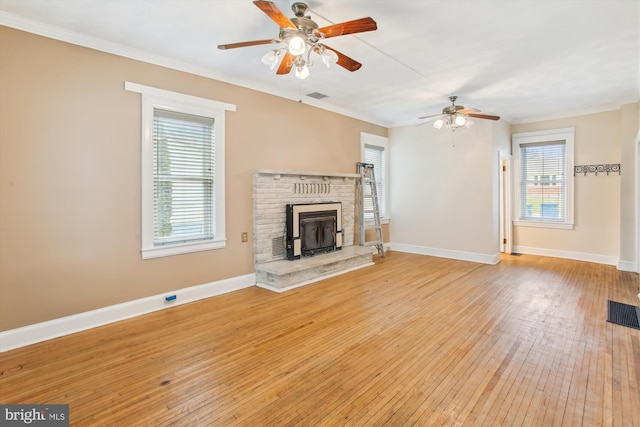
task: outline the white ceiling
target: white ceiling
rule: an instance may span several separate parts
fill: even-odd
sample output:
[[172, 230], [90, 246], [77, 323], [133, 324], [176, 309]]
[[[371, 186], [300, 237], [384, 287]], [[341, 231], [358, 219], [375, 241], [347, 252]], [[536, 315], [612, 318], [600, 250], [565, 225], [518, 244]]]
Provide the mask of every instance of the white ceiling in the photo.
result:
[[[459, 104], [481, 109], [483, 113], [495, 114], [512, 123], [525, 122], [613, 109], [640, 100], [640, 0], [351, 0], [310, 0], [310, 14], [320, 27], [369, 16], [377, 22], [377, 31], [337, 37], [327, 40], [327, 44], [363, 64], [361, 69], [352, 73], [338, 66], [327, 69], [319, 61], [311, 68], [311, 76], [302, 82], [292, 74], [278, 76], [259, 61], [272, 45], [255, 46], [223, 51], [216, 48], [221, 44], [278, 37], [278, 26], [249, 0], [0, 0], [0, 23], [62, 40], [196, 73], [308, 103], [386, 126], [394, 126], [418, 123], [417, 117], [437, 113], [448, 104], [448, 95], [459, 95]], [[275, 4], [288, 16], [293, 16], [289, 0], [274, 0]], [[329, 96], [319, 101], [305, 95], [318, 92]]]

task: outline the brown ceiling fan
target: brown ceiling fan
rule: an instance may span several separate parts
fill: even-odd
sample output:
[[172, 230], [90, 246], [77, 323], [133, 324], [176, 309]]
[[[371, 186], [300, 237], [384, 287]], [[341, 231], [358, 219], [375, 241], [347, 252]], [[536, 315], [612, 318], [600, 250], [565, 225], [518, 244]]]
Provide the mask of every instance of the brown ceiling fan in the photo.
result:
[[280, 29], [279, 36], [274, 39], [267, 39], [219, 45], [218, 48], [224, 50], [250, 46], [281, 43], [285, 46], [272, 50], [262, 57], [262, 62], [274, 69], [281, 56], [283, 56], [276, 73], [280, 75], [288, 74], [295, 65], [297, 78], [306, 78], [309, 73], [308, 68], [311, 64], [311, 52], [319, 55], [323, 63], [328, 66], [333, 62], [350, 71], [357, 71], [363, 65], [323, 43], [328, 38], [376, 30], [378, 26], [373, 19], [368, 17], [342, 23], [321, 27], [306, 15], [308, 8], [308, 4], [303, 2], [294, 2], [291, 7], [295, 17], [289, 18], [284, 15], [274, 3], [269, 1], [258, 0], [253, 3], [279, 25]]
[[443, 109], [441, 114], [437, 114], [419, 117], [418, 119], [424, 119], [435, 120], [434, 127], [439, 129], [443, 126], [445, 126], [453, 131], [461, 127], [468, 127], [473, 123], [467, 118], [469, 117], [492, 120], [496, 121], [500, 119], [499, 116], [484, 114], [480, 114], [480, 110], [473, 108], [466, 108], [461, 105], [456, 105], [457, 96], [450, 96], [451, 105], [444, 108]]

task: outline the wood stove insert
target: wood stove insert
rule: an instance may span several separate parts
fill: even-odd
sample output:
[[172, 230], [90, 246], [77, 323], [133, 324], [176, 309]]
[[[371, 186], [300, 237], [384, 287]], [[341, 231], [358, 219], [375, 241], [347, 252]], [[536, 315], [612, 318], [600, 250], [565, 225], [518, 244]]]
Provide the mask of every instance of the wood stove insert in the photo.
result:
[[327, 202], [329, 203], [306, 204], [286, 204], [286, 259], [293, 260], [307, 256], [334, 251], [342, 248], [342, 206], [340, 202]]

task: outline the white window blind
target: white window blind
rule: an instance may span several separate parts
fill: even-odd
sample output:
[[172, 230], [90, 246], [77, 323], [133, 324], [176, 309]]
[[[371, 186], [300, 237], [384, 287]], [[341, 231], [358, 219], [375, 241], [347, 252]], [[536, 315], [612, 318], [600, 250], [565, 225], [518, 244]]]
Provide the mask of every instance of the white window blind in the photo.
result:
[[[382, 218], [386, 217], [386, 213], [385, 208], [386, 204], [385, 195], [386, 194], [384, 177], [386, 176], [384, 168], [385, 164], [384, 158], [385, 152], [384, 147], [365, 144], [364, 149], [364, 157], [363, 162], [373, 164], [374, 166], [374, 170], [380, 215]], [[373, 220], [373, 213], [365, 214], [365, 220]], [[372, 206], [365, 206], [365, 211], [374, 209]], [[365, 199], [365, 202], [371, 203], [370, 199]]]
[[523, 144], [520, 146], [519, 201], [520, 220], [538, 220], [564, 222], [566, 218], [567, 207], [566, 176], [566, 145], [564, 141], [547, 142]]
[[215, 238], [215, 192], [214, 180], [215, 174], [215, 134], [213, 118], [199, 116], [154, 108], [153, 121], [154, 218], [153, 225], [153, 246], [211, 240]]

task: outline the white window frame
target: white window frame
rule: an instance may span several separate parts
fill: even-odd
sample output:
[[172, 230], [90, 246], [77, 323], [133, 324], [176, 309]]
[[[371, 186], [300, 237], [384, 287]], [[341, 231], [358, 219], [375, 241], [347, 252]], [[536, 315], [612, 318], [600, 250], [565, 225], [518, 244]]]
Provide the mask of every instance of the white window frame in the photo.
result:
[[[564, 229], [574, 229], [574, 148], [575, 128], [573, 127], [554, 129], [512, 134], [512, 151], [514, 166], [513, 178], [514, 182], [513, 186], [515, 194], [514, 200], [515, 210], [514, 208], [515, 216], [514, 225], [519, 226]], [[564, 221], [556, 221], [545, 219], [527, 220], [523, 220], [520, 210], [520, 147], [524, 145], [531, 144], [549, 142], [564, 141], [565, 145], [565, 189], [566, 215]]]
[[[235, 105], [151, 87], [125, 81], [125, 90], [140, 93], [142, 97], [141, 176], [141, 193], [142, 197], [141, 210], [141, 249], [142, 259], [147, 259], [195, 252], [222, 248], [226, 247], [225, 200], [225, 111], [235, 111]], [[215, 172], [214, 181], [215, 201], [214, 212], [215, 220], [214, 239], [202, 242], [194, 242], [180, 243], [158, 246], [154, 246], [153, 224], [154, 210], [153, 123], [154, 109], [160, 109], [213, 118], [215, 131]]]
[[382, 149], [383, 153], [383, 171], [374, 170], [377, 180], [381, 180], [384, 184], [384, 215], [381, 215], [381, 223], [385, 224], [389, 222], [390, 218], [389, 187], [389, 142], [388, 138], [362, 132], [361, 135], [361, 161], [365, 162], [365, 148], [368, 146]]

